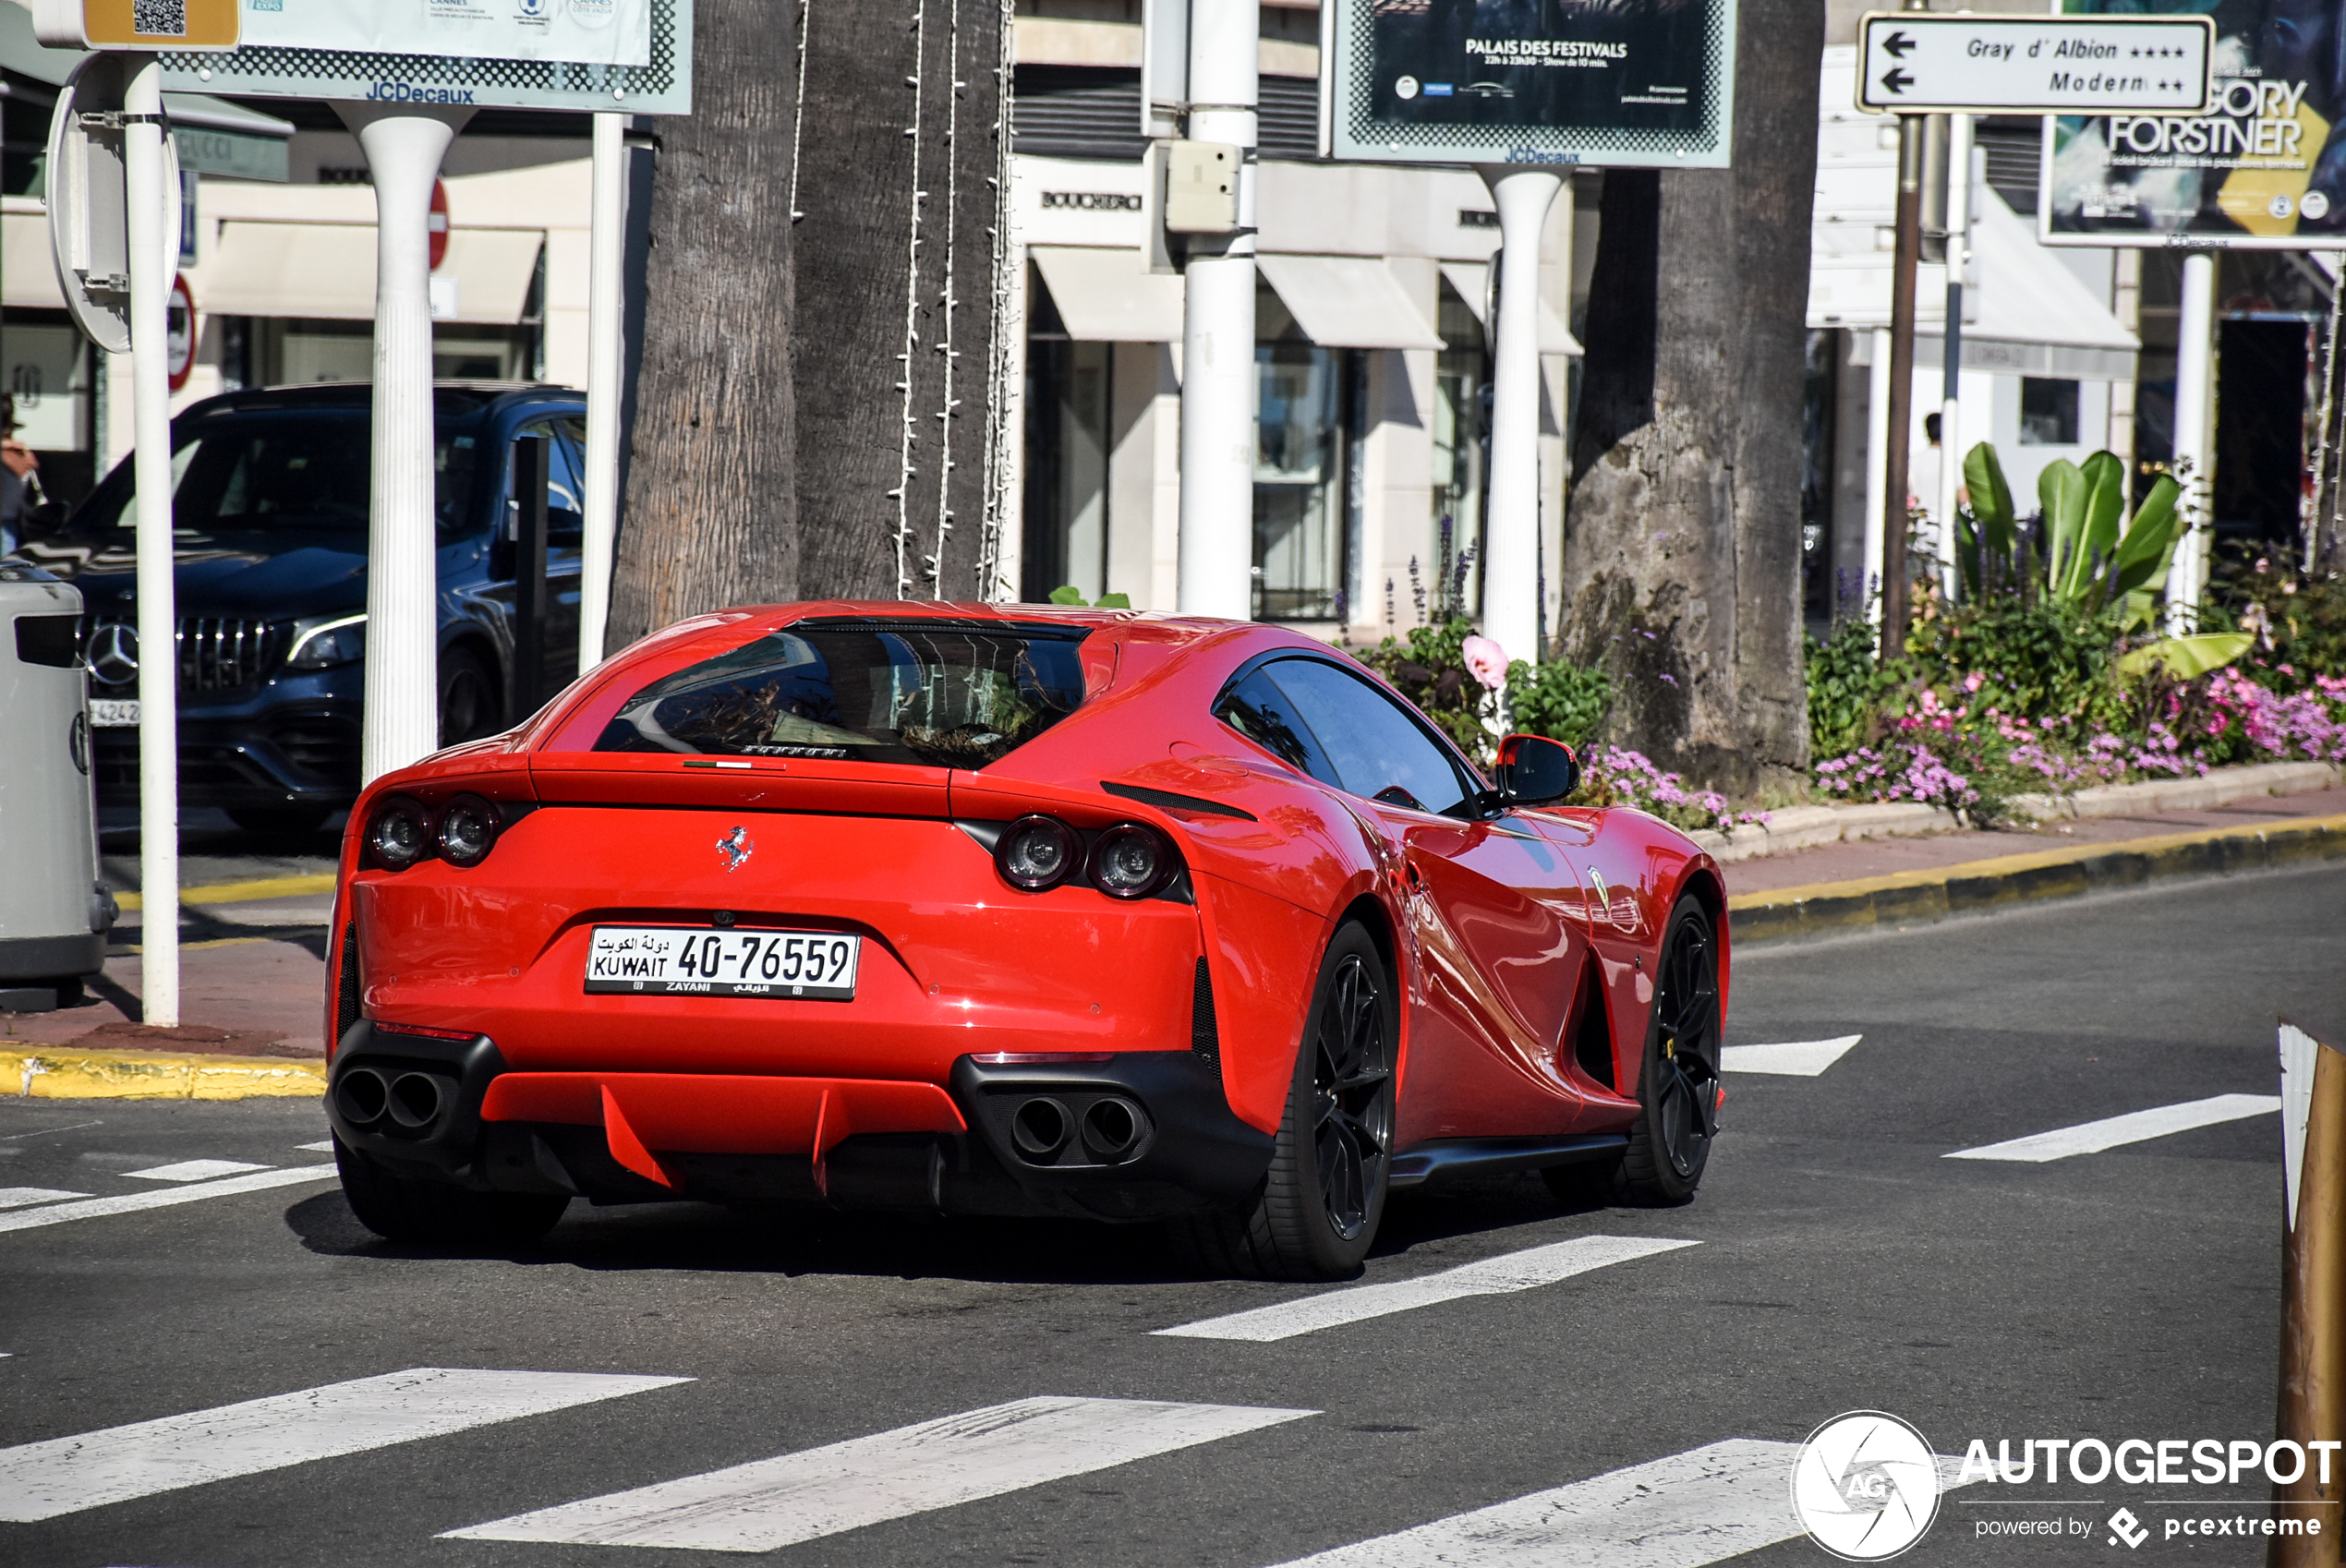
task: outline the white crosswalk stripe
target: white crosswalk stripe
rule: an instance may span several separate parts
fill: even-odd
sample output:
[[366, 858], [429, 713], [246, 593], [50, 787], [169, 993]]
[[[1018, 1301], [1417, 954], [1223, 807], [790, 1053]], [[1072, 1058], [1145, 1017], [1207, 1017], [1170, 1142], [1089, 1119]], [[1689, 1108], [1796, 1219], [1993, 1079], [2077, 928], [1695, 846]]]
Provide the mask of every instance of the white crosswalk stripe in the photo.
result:
[[174, 1186], [159, 1189], [0, 1212], [0, 1232], [15, 1231], [115, 1214], [139, 1212], [323, 1179], [334, 1179], [338, 1173], [333, 1164], [270, 1170], [212, 1181]]
[[426, 1368], [357, 1380], [172, 1417], [0, 1450], [0, 1521], [38, 1521], [123, 1501], [427, 1438], [691, 1381], [685, 1378]]
[[78, 1191], [32, 1187], [0, 1188], [0, 1209], [11, 1209], [90, 1196]]
[[1691, 1240], [1604, 1236], [1590, 1236], [1542, 1246], [1408, 1280], [1356, 1286], [1156, 1331], [1156, 1335], [1269, 1343], [1388, 1314], [1410, 1310], [1467, 1297], [1511, 1293], [1542, 1286], [1596, 1269], [1697, 1245]]
[[543, 1510], [448, 1533], [453, 1538], [674, 1548], [757, 1552], [1118, 1465], [1314, 1415], [1309, 1410], [1092, 1398], [1036, 1397], [994, 1405], [846, 1441]]
[[2042, 1163], [2108, 1150], [2205, 1127], [2277, 1112], [2280, 1107], [2279, 1097], [2234, 1093], [2141, 1111], [1977, 1148], [1952, 1152], [1942, 1157], [1962, 1160]]
[[[1281, 1568], [1699, 1568], [1804, 1534], [1791, 1508], [1789, 1482], [1798, 1443], [1730, 1440], [1296, 1560]], [[1939, 1457], [1941, 1488], [1953, 1486], [1959, 1461]]]
[[171, 1182], [196, 1182], [271, 1168], [259, 1164], [216, 1159], [198, 1159], [124, 1173], [129, 1178]]
[[1821, 1041], [1756, 1044], [1722, 1047], [1721, 1065], [1724, 1072], [1819, 1077], [1862, 1040], [1862, 1035], [1856, 1034]]

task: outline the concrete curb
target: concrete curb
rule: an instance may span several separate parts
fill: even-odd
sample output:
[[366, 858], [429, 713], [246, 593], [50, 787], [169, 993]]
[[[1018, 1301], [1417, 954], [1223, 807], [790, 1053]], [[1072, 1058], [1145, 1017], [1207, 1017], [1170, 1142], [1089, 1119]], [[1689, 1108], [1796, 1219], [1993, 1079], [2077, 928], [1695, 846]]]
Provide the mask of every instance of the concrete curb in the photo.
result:
[[[2319, 790], [2339, 783], [2346, 771], [2330, 763], [2266, 763], [2217, 769], [2203, 777], [2097, 787], [2067, 795], [2030, 793], [2014, 796], [2006, 803], [2014, 815], [2032, 820], [2083, 819], [2139, 812], [2207, 810], [2240, 800]], [[1844, 841], [1939, 834], [1965, 830], [1965, 821], [1946, 809], [1908, 802], [1866, 802], [1787, 808], [1772, 813], [1769, 823], [1740, 826], [1731, 834], [1704, 829], [1690, 835], [1723, 864]]]
[[[312, 874], [228, 883], [181, 887], [180, 901], [185, 906], [266, 900], [333, 892], [336, 879], [334, 874]], [[142, 909], [142, 896], [134, 890], [115, 893], [117, 907], [127, 912]]]
[[0, 1050], [0, 1097], [22, 1096], [37, 1099], [157, 1099], [221, 1101], [257, 1097], [323, 1096], [327, 1065], [320, 1061], [83, 1049], [69, 1043]]
[[2346, 857], [2346, 814], [2293, 822], [2206, 830], [2004, 857], [1866, 879], [1809, 885], [1730, 897], [1731, 932], [1737, 945], [1845, 934], [1880, 926], [1928, 923], [2007, 906], [2133, 887], [2165, 878], [2214, 875]]

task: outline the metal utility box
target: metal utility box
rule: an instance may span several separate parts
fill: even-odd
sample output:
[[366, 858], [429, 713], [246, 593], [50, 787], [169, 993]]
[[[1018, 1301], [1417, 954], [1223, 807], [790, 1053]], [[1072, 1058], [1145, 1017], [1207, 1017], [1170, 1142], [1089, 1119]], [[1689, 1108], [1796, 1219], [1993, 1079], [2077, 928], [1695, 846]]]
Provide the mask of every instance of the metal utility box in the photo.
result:
[[1164, 226], [1168, 232], [1200, 234], [1230, 233], [1238, 228], [1240, 171], [1242, 163], [1240, 149], [1234, 145], [1182, 140], [1168, 143], [1166, 160], [1167, 181], [1164, 202]]
[[35, 567], [0, 563], [0, 1011], [45, 1011], [79, 998], [80, 979], [102, 970], [115, 904], [97, 878], [90, 740], [79, 633], [81, 600], [79, 592]]

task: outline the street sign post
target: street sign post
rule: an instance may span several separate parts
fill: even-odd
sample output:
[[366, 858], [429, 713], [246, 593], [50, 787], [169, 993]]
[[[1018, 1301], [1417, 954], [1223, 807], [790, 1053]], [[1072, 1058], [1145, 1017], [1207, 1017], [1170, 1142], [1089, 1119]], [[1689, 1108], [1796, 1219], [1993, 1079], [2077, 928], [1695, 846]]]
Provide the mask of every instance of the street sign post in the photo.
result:
[[[1895, 223], [1881, 564], [1881, 652], [1886, 658], [1903, 652], [1907, 609], [1908, 457], [1917, 269], [1919, 259], [1923, 117], [1934, 114], [2193, 115], [2204, 113], [2211, 102], [2215, 26], [2207, 17], [1995, 16], [1930, 13], [1912, 0], [1907, 10], [1868, 13], [1860, 20], [1856, 107], [1899, 116], [1899, 182]], [[1956, 338], [1960, 332], [1960, 261], [1951, 235], [1947, 395], [1941, 403], [1941, 470], [1961, 461], [1954, 441]], [[1952, 518], [1941, 518], [1941, 549], [1953, 547]], [[1942, 474], [1941, 510], [1953, 491]], [[1968, 167], [1953, 172], [1968, 187]]]
[[1869, 13], [1860, 22], [1858, 108], [1905, 115], [1943, 113], [2193, 115], [2204, 113], [2211, 101], [2214, 22], [2207, 17], [2065, 17], [1945, 14], [1904, 11]]

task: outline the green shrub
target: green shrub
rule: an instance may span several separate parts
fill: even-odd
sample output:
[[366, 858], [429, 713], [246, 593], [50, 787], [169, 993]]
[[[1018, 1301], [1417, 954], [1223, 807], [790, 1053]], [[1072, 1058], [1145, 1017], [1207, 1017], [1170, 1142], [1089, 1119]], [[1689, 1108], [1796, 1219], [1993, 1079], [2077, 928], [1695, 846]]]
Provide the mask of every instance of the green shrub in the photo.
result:
[[1613, 698], [1612, 682], [1604, 671], [1554, 661], [1535, 667], [1518, 660], [1509, 667], [1506, 694], [1514, 730], [1554, 739], [1585, 753], [1597, 738], [1609, 713]]

